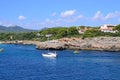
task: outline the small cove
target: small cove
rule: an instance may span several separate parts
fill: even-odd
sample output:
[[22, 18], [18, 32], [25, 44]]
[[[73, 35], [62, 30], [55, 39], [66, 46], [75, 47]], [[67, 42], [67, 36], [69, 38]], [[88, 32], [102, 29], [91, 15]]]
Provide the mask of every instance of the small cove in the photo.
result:
[[0, 47], [4, 48], [4, 52], [1, 52], [0, 55], [0, 80], [120, 80], [120, 75], [119, 77], [120, 71], [120, 52], [113, 52], [95, 51], [85, 51], [81, 50], [79, 54], [74, 54], [73, 52], [75, 51], [71, 50], [67, 50], [57, 51], [58, 57], [56, 58], [45, 58], [40, 55], [44, 52], [47, 52], [47, 50], [36, 50], [34, 45], [24, 45], [6, 44], [0, 44]]

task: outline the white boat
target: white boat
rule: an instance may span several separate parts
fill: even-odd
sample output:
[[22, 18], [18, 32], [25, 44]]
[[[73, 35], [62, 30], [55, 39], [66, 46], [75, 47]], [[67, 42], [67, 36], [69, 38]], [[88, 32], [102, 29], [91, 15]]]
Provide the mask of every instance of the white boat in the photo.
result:
[[48, 53], [43, 53], [42, 56], [45, 57], [49, 57], [53, 58], [57, 57], [57, 54], [55, 53], [50, 52]]
[[[49, 51], [49, 47], [48, 49], [48, 53], [42, 53], [43, 58], [44, 57], [48, 57], [53, 58], [57, 57], [57, 53], [55, 52], [56, 53], [50, 52]], [[49, 39], [49, 37], [53, 35], [49, 34], [45, 36], [48, 37], [48, 41]]]

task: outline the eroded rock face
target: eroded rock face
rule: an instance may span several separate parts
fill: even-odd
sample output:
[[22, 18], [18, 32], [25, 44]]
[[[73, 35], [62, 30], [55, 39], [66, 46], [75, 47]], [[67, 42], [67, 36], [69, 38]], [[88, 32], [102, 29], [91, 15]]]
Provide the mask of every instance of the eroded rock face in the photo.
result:
[[83, 40], [84, 39], [78, 38], [65, 38], [61, 39], [56, 42], [52, 41], [54, 42], [42, 42], [38, 47], [38, 49], [48, 49], [46, 48], [55, 49], [77, 49], [92, 50], [99, 50], [114, 51], [120, 51], [120, 37], [98, 37], [94, 38], [87, 38]]
[[96, 50], [100, 50], [113, 51], [120, 51], [120, 44], [119, 46], [120, 42], [120, 37], [100, 37], [96, 38], [92, 38], [92, 40], [90, 40], [91, 44], [91, 48]]
[[39, 49], [53, 49], [60, 50], [65, 49], [65, 44], [57, 42], [40, 42], [37, 46], [36, 44], [36, 48]]
[[88, 38], [84, 39], [78, 38], [64, 38], [57, 40], [53, 40], [44, 42], [34, 41], [26, 41], [28, 40], [24, 41], [26, 40], [22, 41], [7, 41], [2, 43], [8, 43], [6, 44], [12, 43], [17, 44], [15, 43], [20, 44], [32, 44], [36, 45], [36, 48], [39, 49], [49, 49], [47, 48], [52, 49], [60, 50], [65, 49], [76, 49], [91, 50], [98, 50], [113, 51], [120, 51], [120, 37], [97, 37], [93, 38]]

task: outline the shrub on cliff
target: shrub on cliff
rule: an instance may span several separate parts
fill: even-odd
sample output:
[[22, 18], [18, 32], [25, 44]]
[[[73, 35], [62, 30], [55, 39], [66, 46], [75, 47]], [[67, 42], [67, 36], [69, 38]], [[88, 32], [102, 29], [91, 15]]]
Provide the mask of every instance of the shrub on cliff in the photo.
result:
[[120, 33], [120, 24], [116, 26], [115, 29], [116, 31], [117, 29]]
[[101, 31], [100, 31], [96, 29], [92, 29], [90, 30], [86, 30], [82, 37], [84, 38], [89, 37], [94, 37], [101, 36]]
[[[43, 39], [41, 38], [46, 37], [45, 35], [51, 34], [52, 36], [49, 37], [49, 39], [57, 39], [65, 37], [70, 37], [76, 35], [78, 35], [79, 34], [76, 28], [77, 27], [68, 27], [70, 28], [64, 27], [60, 27], [56, 28], [50, 28], [43, 30], [42, 29], [39, 33], [41, 34], [39, 35], [44, 35], [40, 38]], [[46, 38], [46, 39], [47, 39], [48, 38]], [[45, 39], [45, 38], [44, 38], [44, 39]]]

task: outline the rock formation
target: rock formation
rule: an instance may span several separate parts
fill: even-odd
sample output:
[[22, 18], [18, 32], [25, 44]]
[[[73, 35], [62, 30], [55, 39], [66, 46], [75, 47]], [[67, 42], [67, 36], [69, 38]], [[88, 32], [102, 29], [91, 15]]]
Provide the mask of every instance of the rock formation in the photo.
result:
[[5, 41], [1, 43], [6, 43], [9, 44], [7, 43], [22, 44], [32, 44], [36, 45], [36, 48], [39, 49], [49, 49], [47, 48], [52, 49], [60, 50], [67, 49], [75, 49], [90, 50], [100, 50], [104, 51], [102, 50], [107, 51], [120, 51], [120, 37], [97, 37], [93, 38], [88, 38], [84, 39], [78, 38], [63, 38], [58, 40], [54, 40], [42, 42], [36, 41], [26, 41], [28, 40], [20, 41], [7, 41], [5, 42]]
[[120, 42], [120, 37], [96, 37], [94, 38], [88, 38], [84, 39], [78, 38], [66, 38], [60, 39], [55, 41], [54, 39], [54, 41], [42, 42], [38, 45], [37, 46], [38, 49], [49, 49], [47, 48], [52, 49], [75, 49], [90, 50], [99, 50], [104, 51], [102, 50], [109, 51], [120, 51], [120, 44], [119, 46]]

